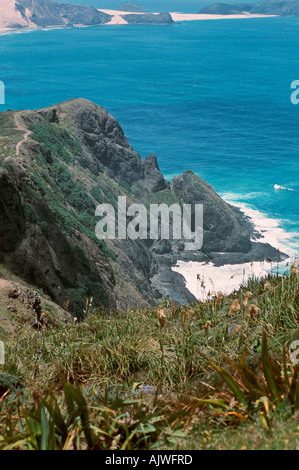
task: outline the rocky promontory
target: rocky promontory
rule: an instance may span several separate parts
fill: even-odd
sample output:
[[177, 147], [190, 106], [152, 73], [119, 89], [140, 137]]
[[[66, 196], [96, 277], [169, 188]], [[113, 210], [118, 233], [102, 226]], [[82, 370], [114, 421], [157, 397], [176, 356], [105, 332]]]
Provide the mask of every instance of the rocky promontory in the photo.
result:
[[[154, 305], [167, 295], [182, 303], [191, 302], [194, 298], [186, 288], [183, 277], [171, 270], [178, 260], [213, 261], [216, 265], [264, 259], [269, 256], [273, 261], [278, 258], [275, 248], [260, 242], [254, 228], [243, 214], [220, 198], [211, 186], [191, 171], [187, 171], [170, 182], [166, 181], [159, 169], [157, 158], [153, 153], [144, 160], [133, 150], [120, 125], [106, 110], [87, 100], [76, 99], [37, 111], [4, 112], [0, 116], [0, 133], [2, 144], [0, 157], [0, 256], [7, 269], [43, 290], [62, 307], [68, 299], [73, 310], [78, 314], [83, 310], [86, 298], [93, 297], [96, 305], [124, 310], [131, 308]], [[187, 249], [184, 240], [118, 239], [99, 240], [95, 234], [96, 222], [95, 209], [100, 204], [108, 203], [116, 209], [120, 196], [126, 197], [127, 205], [142, 204], [149, 210], [150, 204], [192, 204], [202, 204], [204, 212], [203, 245], [200, 249]]]
[[135, 13], [122, 15], [122, 18], [129, 24], [142, 24], [163, 25], [174, 24], [171, 14], [167, 12], [162, 12], [164, 13], [153, 13], [137, 14]]

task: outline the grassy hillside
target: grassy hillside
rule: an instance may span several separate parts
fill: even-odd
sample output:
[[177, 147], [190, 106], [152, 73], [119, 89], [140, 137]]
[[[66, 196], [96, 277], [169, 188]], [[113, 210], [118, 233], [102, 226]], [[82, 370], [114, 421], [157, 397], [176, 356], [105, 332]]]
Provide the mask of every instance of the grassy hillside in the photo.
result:
[[[290, 344], [299, 337], [299, 266], [297, 262], [291, 267], [289, 275], [282, 277], [274, 275], [261, 281], [253, 280], [229, 297], [212, 293], [208, 303], [195, 303], [188, 307], [178, 307], [166, 302], [157, 310], [135, 310], [125, 314], [107, 315], [94, 308], [92, 298], [86, 302], [86, 319], [80, 323], [73, 319], [60, 324], [44, 327], [40, 331], [34, 330], [25, 323], [19, 323], [12, 338], [6, 345], [6, 363], [0, 367], [0, 448], [33, 449], [87, 449], [298, 449], [299, 421], [299, 390], [298, 367], [289, 362]], [[17, 402], [22, 402], [19, 421]]]

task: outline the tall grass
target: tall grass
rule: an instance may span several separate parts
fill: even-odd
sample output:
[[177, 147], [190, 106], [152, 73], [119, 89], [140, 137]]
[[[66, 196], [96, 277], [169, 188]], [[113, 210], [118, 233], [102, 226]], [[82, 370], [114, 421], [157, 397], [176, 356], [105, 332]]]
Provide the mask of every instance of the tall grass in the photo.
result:
[[141, 449], [195, 447], [198, 434], [208, 432], [211, 428], [221, 431], [261, 420], [266, 432], [274, 428], [278, 415], [289, 419], [298, 412], [299, 400], [298, 369], [290, 362], [289, 345], [298, 333], [298, 271], [292, 267], [291, 274], [280, 277], [276, 274], [262, 280], [251, 280], [238, 291], [227, 297], [220, 294], [206, 302], [180, 308], [166, 301], [158, 310], [137, 310], [122, 314], [107, 315], [93, 308], [91, 302], [87, 302], [88, 314], [83, 322], [69, 321], [64, 325], [35, 331], [20, 323], [12, 342], [6, 345], [6, 363], [0, 370], [0, 374], [16, 378], [23, 386], [15, 389], [8, 384], [0, 394], [0, 447], [5, 448], [28, 449]]

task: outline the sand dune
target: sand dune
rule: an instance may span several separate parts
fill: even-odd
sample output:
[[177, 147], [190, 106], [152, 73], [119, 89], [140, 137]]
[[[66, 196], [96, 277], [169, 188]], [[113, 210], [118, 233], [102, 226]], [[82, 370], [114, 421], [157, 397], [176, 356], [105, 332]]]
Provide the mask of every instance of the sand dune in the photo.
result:
[[15, 0], [1, 0], [0, 5], [0, 29], [8, 28], [14, 25], [18, 24], [22, 26], [27, 26], [27, 21], [23, 19], [21, 14], [16, 8], [16, 4]]

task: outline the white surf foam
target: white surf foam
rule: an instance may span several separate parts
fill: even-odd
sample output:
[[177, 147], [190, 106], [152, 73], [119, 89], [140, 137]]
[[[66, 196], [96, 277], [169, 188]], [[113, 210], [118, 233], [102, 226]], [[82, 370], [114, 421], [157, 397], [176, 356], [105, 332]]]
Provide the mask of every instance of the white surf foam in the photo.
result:
[[234, 265], [225, 265], [217, 268], [213, 263], [184, 262], [179, 261], [176, 267], [172, 268], [172, 270], [179, 273], [186, 279], [186, 286], [191, 293], [199, 300], [204, 301], [208, 299], [210, 293], [219, 293], [220, 291], [227, 295], [238, 289], [244, 282], [251, 278], [263, 278], [272, 270], [276, 273], [277, 266], [267, 262], [257, 262]]
[[275, 184], [274, 187], [275, 190], [283, 190], [294, 191], [294, 189], [285, 187], [283, 186], [281, 186], [277, 184]]
[[288, 232], [283, 229], [283, 221], [280, 219], [271, 217], [267, 214], [260, 211], [248, 204], [234, 200], [235, 195], [229, 194], [223, 194], [222, 197], [226, 202], [240, 209], [250, 220], [255, 227], [256, 231], [260, 233], [262, 237], [257, 240], [252, 241], [258, 241], [263, 243], [267, 243], [285, 253], [291, 257], [298, 255], [298, 243], [294, 239], [299, 237], [299, 234], [295, 232]]

